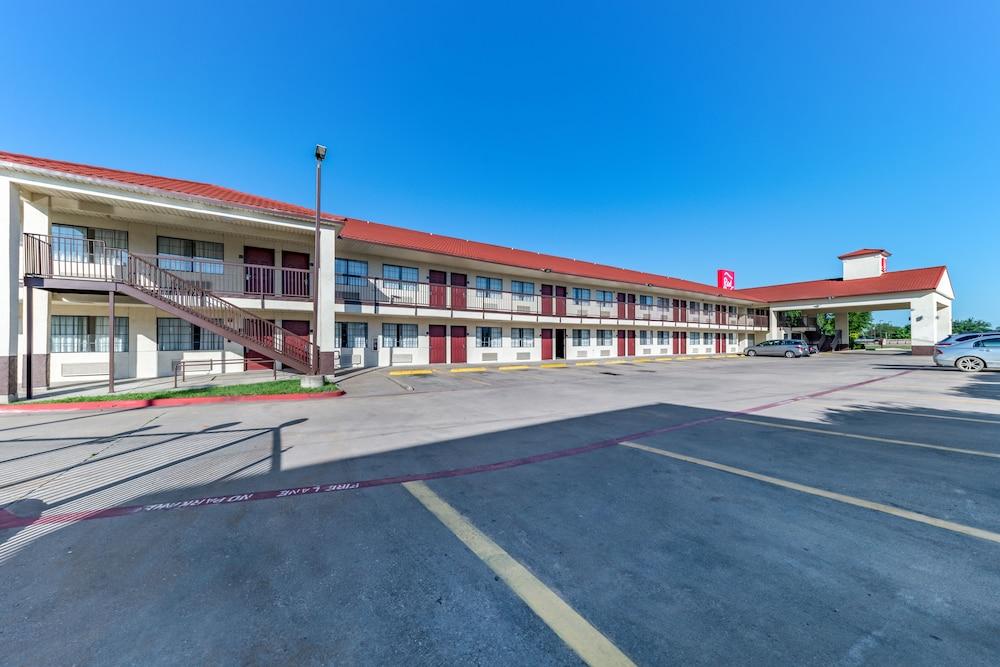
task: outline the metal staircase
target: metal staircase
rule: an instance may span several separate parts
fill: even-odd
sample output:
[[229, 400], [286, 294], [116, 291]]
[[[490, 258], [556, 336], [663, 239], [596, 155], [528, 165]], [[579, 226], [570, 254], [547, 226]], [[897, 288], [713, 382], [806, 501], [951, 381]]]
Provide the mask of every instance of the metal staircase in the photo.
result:
[[238, 307], [202, 287], [148, 261], [128, 254], [125, 249], [113, 248], [98, 240], [24, 234], [24, 256], [25, 276], [42, 279], [41, 288], [84, 291], [111, 291], [132, 297], [302, 372], [311, 373], [318, 358], [318, 348], [314, 343], [246, 310]]

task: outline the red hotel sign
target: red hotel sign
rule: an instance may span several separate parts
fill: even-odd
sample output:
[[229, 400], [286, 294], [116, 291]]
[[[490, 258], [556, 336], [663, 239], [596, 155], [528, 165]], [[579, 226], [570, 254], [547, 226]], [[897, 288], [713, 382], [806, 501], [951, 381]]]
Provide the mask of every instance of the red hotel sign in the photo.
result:
[[735, 274], [732, 270], [720, 269], [717, 272], [717, 285], [719, 289], [726, 290], [735, 290]]

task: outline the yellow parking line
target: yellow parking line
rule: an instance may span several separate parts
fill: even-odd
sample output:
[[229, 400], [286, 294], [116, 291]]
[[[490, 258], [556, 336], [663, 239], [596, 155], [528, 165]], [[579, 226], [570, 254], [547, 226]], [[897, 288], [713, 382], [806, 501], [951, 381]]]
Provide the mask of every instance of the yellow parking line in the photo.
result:
[[675, 358], [671, 357], [658, 357], [654, 360], [657, 361], [671, 361]]
[[551, 369], [560, 368], [565, 368], [569, 365], [565, 363], [550, 363], [548, 364], [541, 364], [541, 368]]
[[588, 361], [586, 362], [577, 362], [573, 365], [576, 366], [593, 366], [598, 365], [599, 362], [595, 361]]
[[395, 376], [405, 376], [428, 375], [433, 374], [434, 371], [430, 370], [422, 369], [416, 370], [408, 370], [390, 371], [388, 375]]
[[1000, 419], [996, 420], [975, 418], [946, 415], [939, 415], [926, 413], [885, 410], [870, 410], [873, 412], [892, 414], [915, 417], [920, 417], [938, 419], [963, 421], [977, 423], [1000, 424]]
[[488, 370], [484, 367], [470, 367], [466, 368], [456, 368], [450, 369], [450, 373], [472, 373], [485, 372]]
[[588, 665], [635, 665], [632, 661], [605, 636], [525, 567], [421, 481], [403, 483], [404, 487], [476, 556], [488, 567], [551, 629]]
[[614, 365], [631, 363], [627, 360], [611, 360], [613, 361], [608, 361], [602, 362], [606, 365]]
[[792, 490], [850, 505], [883, 513], [915, 522], [990, 541], [1000, 544], [1000, 533], [993, 532], [880, 503], [797, 483], [694, 457], [633, 442], [621, 442], [623, 446], [698, 465]]
[[635, 359], [634, 358], [633, 363], [649, 363], [653, 360], [651, 359], [646, 358], [643, 358], [639, 359]]
[[713, 358], [709, 355], [700, 355], [692, 357], [694, 359], [708, 359]]
[[532, 366], [520, 365], [514, 365], [512, 366], [506, 366], [498, 367], [496, 370], [503, 371], [527, 370], [533, 368]]
[[1000, 459], [1000, 453], [989, 452], [980, 450], [958, 448], [894, 439], [813, 428], [783, 424], [778, 424], [760, 420], [733, 417], [727, 420], [776, 428], [808, 432], [884, 443], [951, 452]]

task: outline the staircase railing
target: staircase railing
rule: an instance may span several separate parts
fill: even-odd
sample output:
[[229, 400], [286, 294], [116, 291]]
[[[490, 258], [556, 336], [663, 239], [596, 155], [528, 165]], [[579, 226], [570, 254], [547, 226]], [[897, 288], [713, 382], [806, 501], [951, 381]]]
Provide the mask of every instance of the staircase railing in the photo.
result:
[[122, 283], [166, 303], [213, 328], [221, 329], [233, 340], [254, 343], [264, 351], [272, 351], [304, 372], [310, 372], [318, 358], [318, 347], [309, 340], [228, 302], [209, 291], [145, 260], [128, 254], [124, 249], [110, 248], [100, 241], [70, 237], [50, 237], [34, 234], [24, 234], [25, 275], [107, 281]]

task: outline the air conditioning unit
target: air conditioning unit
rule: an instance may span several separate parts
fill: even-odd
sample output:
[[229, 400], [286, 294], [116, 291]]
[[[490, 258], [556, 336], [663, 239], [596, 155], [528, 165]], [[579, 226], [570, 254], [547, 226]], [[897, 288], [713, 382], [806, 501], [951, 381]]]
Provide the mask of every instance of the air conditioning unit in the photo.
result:
[[604, 318], [608, 318], [612, 317], [612, 311], [608, 310], [601, 310], [600, 313], [600, 317]]
[[599, 352], [600, 356], [605, 357], [607, 357], [611, 355], [611, 351], [609, 350], [600, 350]]
[[516, 312], [532, 312], [532, 307], [529, 305], [517, 305], [515, 308]]
[[526, 361], [531, 359], [531, 352], [516, 352], [516, 361]]
[[585, 350], [578, 350], [576, 354], [577, 359], [578, 358], [585, 358], [588, 356], [588, 352]]
[[482, 361], [486, 362], [493, 361], [498, 361], [498, 353], [494, 352], [488, 353], [482, 353]]
[[641, 353], [647, 355], [651, 353], [651, 349], [649, 348], [643, 348], [641, 351]]

